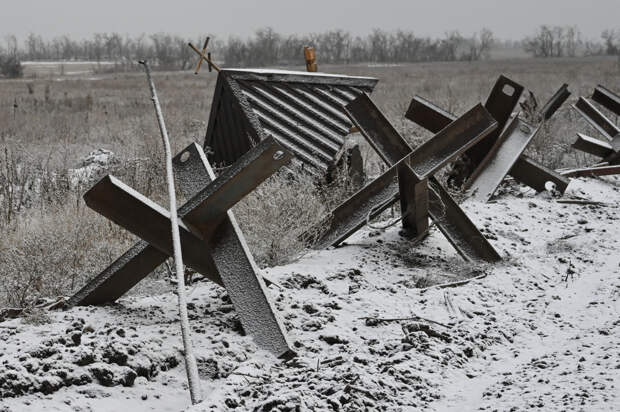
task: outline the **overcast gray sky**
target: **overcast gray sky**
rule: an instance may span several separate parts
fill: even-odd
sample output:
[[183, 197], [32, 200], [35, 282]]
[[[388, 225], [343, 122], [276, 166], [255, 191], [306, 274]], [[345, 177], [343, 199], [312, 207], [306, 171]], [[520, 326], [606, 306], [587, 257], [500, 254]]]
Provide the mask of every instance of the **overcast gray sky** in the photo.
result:
[[484, 26], [490, 28], [500, 39], [519, 39], [535, 30], [540, 24], [563, 25], [578, 25], [586, 38], [598, 38], [603, 28], [620, 28], [620, 0], [451, 0], [380, 0], [366, 1], [344, 0], [222, 0], [212, 1], [166, 0], [137, 1], [127, 0], [0, 0], [0, 35], [15, 34], [22, 40], [29, 31], [40, 34], [46, 38], [66, 34], [76, 38], [87, 37], [96, 32], [116, 32], [133, 35], [163, 31], [192, 37], [206, 32], [225, 37], [231, 34], [247, 37], [260, 27], [269, 26], [282, 33], [307, 33], [339, 28], [358, 34], [369, 33], [372, 28], [413, 30], [417, 35], [441, 36], [445, 31], [455, 29], [469, 35]]

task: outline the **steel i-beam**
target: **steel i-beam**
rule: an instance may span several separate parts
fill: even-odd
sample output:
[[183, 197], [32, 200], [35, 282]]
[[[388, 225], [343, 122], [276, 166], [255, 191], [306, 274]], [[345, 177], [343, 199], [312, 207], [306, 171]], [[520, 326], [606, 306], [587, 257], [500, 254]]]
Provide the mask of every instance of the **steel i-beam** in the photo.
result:
[[480, 165], [472, 174], [465, 185], [466, 192], [475, 200], [486, 202], [490, 199], [503, 179], [511, 170], [514, 166], [517, 160], [539, 130], [540, 125], [535, 127], [520, 119], [516, 114], [513, 119], [508, 125], [486, 157]]
[[613, 142], [615, 140], [620, 140], [620, 129], [612, 122], [608, 119], [588, 101], [584, 98], [580, 97], [576, 104], [573, 106], [582, 116], [587, 122], [608, 139]]
[[[578, 138], [572, 146], [577, 149], [603, 158], [603, 162], [613, 165], [620, 163], [620, 128], [607, 118], [587, 100], [581, 96], [577, 103], [573, 106], [584, 119], [607, 139], [609, 143], [578, 133]], [[592, 97], [605, 107], [613, 111], [618, 109], [618, 103], [619, 97], [603, 87], [598, 85]]]
[[518, 104], [519, 100], [524, 89], [521, 85], [502, 75], [500, 75], [484, 105], [493, 118], [497, 121], [498, 125], [496, 130], [476, 145], [465, 152], [474, 168], [477, 168], [494, 145]]
[[600, 104], [604, 107], [611, 111], [618, 116], [620, 116], [620, 96], [619, 96], [608, 89], [600, 85], [595, 88], [591, 99]]

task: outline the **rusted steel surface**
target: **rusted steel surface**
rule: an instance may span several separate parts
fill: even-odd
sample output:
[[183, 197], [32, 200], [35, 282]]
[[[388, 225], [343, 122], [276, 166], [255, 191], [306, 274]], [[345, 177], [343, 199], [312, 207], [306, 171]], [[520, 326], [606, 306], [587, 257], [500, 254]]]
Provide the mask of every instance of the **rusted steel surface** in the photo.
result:
[[463, 258], [468, 261], [477, 261], [496, 262], [501, 260], [501, 257], [493, 247], [449, 194], [433, 176], [429, 181], [431, 195], [429, 205], [429, 212], [432, 219], [439, 229]]
[[521, 120], [517, 114], [508, 125], [498, 139], [493, 147], [479, 166], [472, 174], [466, 184], [466, 192], [475, 200], [485, 202], [489, 200], [506, 175], [510, 172], [517, 160], [538, 131], [540, 129]]
[[209, 232], [213, 224], [218, 222], [226, 211], [248, 194], [257, 186], [279, 169], [290, 162], [291, 154], [270, 138], [262, 142], [235, 162], [232, 166], [223, 171], [214, 181], [189, 200], [180, 210], [184, 219], [204, 232]]
[[620, 134], [620, 129], [613, 123], [609, 120], [597, 109], [588, 101], [584, 98], [580, 97], [577, 103], [573, 106], [582, 116], [587, 122], [610, 140], [613, 140], [616, 136]]
[[605, 166], [585, 168], [575, 169], [560, 172], [562, 175], [568, 177], [579, 177], [598, 176], [613, 175], [620, 174], [620, 165], [608, 165], [610, 166]]
[[522, 154], [517, 160], [510, 171], [510, 175], [518, 181], [539, 192], [545, 191], [547, 182], [552, 182], [555, 186], [555, 190], [562, 194], [565, 192], [570, 180], [563, 176], [554, 170], [545, 167], [539, 164], [527, 156]]
[[[581, 96], [578, 101], [573, 107], [583, 116], [585, 120], [602, 134], [605, 138], [609, 140], [609, 143], [578, 133], [578, 138], [572, 146], [577, 149], [602, 158], [604, 162], [613, 165], [620, 163], [620, 128], [613, 122], [606, 117], [587, 100]], [[593, 99], [612, 111], [618, 108], [618, 103], [619, 97], [607, 89], [599, 85], [595, 90], [593, 94]]]
[[[417, 180], [421, 181], [431, 176], [438, 170], [496, 129], [497, 123], [482, 105], [478, 105], [443, 129], [432, 138], [417, 148], [409, 157], [409, 164], [414, 173]], [[403, 138], [395, 129], [367, 95], [362, 95], [345, 107], [346, 112], [365, 137], [386, 163], [392, 165], [399, 161], [412, 150]]]
[[[399, 168], [403, 163], [397, 163], [384, 174], [354, 195], [342, 204], [331, 213], [327, 230], [313, 248], [319, 249], [337, 245], [364, 226], [368, 217], [371, 219], [377, 216], [400, 198], [399, 187], [395, 179]], [[431, 186], [427, 192], [428, 196], [427, 204], [430, 217], [457, 251], [465, 260], [494, 262], [502, 260], [498, 253], [449, 195], [434, 178], [430, 178]], [[414, 212], [415, 225], [417, 230], [424, 230], [425, 225], [420, 215]], [[424, 233], [414, 232], [416, 237], [421, 237]], [[418, 199], [416, 204], [420, 204]]]
[[593, 100], [614, 113], [618, 116], [620, 116], [620, 96], [619, 96], [610, 90], [604, 87], [605, 86], [598, 85], [595, 89], [591, 99]]
[[321, 249], [339, 244], [366, 224], [367, 220], [377, 216], [399, 199], [399, 188], [397, 178], [397, 164], [379, 177], [371, 182], [348, 199], [331, 212], [326, 221], [326, 229], [321, 235], [318, 241], [312, 246], [316, 249]]
[[521, 85], [502, 75], [501, 75], [495, 84], [484, 106], [492, 116], [498, 123], [497, 129], [468, 150], [465, 152], [475, 169], [492, 148], [517, 105], [524, 89]]
[[[538, 191], [544, 190], [546, 181], [551, 181], [555, 183], [557, 190], [563, 194], [568, 184], [567, 180], [562, 178], [558, 173], [545, 167], [532, 159], [526, 157], [522, 154], [520, 158], [514, 164], [508, 173], [522, 183], [527, 185]], [[437, 106], [418, 96], [416, 96], [412, 101], [405, 117], [413, 121], [422, 127], [433, 132], [443, 129], [456, 119], [455, 115], [443, 110]], [[563, 85], [557, 93], [549, 100], [542, 112], [549, 114], [553, 111], [551, 108], [555, 107], [565, 93], [561, 92], [565, 87]], [[479, 171], [484, 164], [485, 159], [478, 166]], [[549, 180], [541, 181], [548, 178]]]
[[456, 120], [456, 116], [444, 110], [425, 99], [416, 95], [412, 100], [406, 114], [405, 112], [405, 117], [410, 120], [433, 133], [437, 133], [442, 129], [447, 126], [453, 121]]
[[465, 186], [472, 198], [482, 201], [488, 201], [506, 175], [511, 174], [518, 180], [539, 191], [546, 189], [544, 179], [548, 179], [556, 184], [556, 190], [563, 194], [568, 184], [561, 176], [528, 158], [520, 162], [518, 161], [523, 152], [539, 130], [543, 122], [551, 118], [552, 116], [570, 95], [567, 84], [563, 84], [541, 109], [540, 122], [536, 125], [531, 125], [520, 119], [517, 113], [512, 120], [504, 129], [495, 144], [470, 177]]
[[[496, 82], [484, 106], [491, 115], [497, 122], [497, 128], [483, 139], [465, 152], [473, 167], [472, 172], [479, 166], [495, 143], [517, 105], [524, 87], [502, 75], [501, 75]], [[453, 120], [457, 117], [424, 99], [416, 96], [412, 101], [405, 117], [430, 131], [435, 133], [448, 126], [449, 120]]]
[[[208, 197], [209, 201], [201, 203], [195, 210], [210, 210], [209, 215], [188, 213], [185, 218], [203, 234], [212, 233], [208, 238], [207, 243], [219, 275], [240, 319], [245, 332], [253, 337], [258, 346], [280, 357], [289, 357], [292, 352], [283, 326], [270, 301], [262, 277], [233, 214], [228, 205], [232, 206], [239, 197], [243, 197], [259, 183], [274, 172], [274, 167], [278, 168], [290, 160], [290, 154], [286, 153], [274, 142], [264, 141], [270, 145], [260, 156], [245, 156], [222, 175], [217, 179], [202, 151], [195, 145], [182, 152], [175, 158], [176, 174], [178, 180], [185, 182], [182, 186], [186, 189], [185, 195], [189, 197], [194, 190], [190, 185], [207, 184], [213, 179], [213, 187]], [[218, 210], [223, 216], [218, 219], [215, 214]], [[247, 154], [252, 154], [257, 151], [252, 151]], [[232, 192], [227, 195], [223, 192]], [[210, 224], [214, 227], [205, 227]]]
[[381, 111], [366, 94], [362, 94], [351, 102], [344, 106], [344, 110], [353, 123], [386, 163], [393, 165], [400, 161], [405, 155], [411, 151], [410, 147]]
[[185, 199], [190, 199], [201, 191], [213, 181], [216, 177], [210, 165], [202, 148], [195, 143], [192, 143], [176, 155], [173, 159], [173, 165], [175, 182]]
[[244, 331], [251, 336], [259, 347], [270, 352], [279, 358], [288, 358], [294, 355], [284, 327], [269, 297], [258, 267], [254, 261], [240, 229], [232, 213], [228, 211], [228, 220], [222, 222], [209, 240], [212, 256], [230, 298], [241, 321]]
[[[140, 240], [128, 250], [66, 301], [68, 306], [99, 305], [116, 301], [165, 261], [169, 256], [144, 241]], [[213, 278], [216, 283], [221, 284], [221, 280]]]
[[541, 110], [541, 115], [543, 120], [549, 120], [568, 98], [571, 94], [568, 90], [568, 84], [563, 84], [550, 99], [546, 103]]
[[[170, 256], [172, 255], [172, 242], [170, 228], [169, 212], [112, 176], [105, 176], [84, 195], [87, 206], [133, 233], [160, 251]], [[203, 274], [213, 281], [222, 281], [214, 275], [217, 271], [209, 253], [205, 253], [205, 245], [202, 239], [191, 231], [182, 220], [179, 225], [181, 240], [183, 247], [183, 261], [191, 268]]]
[[321, 177], [332, 167], [349, 131], [351, 124], [341, 107], [363, 93], [371, 93], [377, 82], [375, 78], [332, 75], [314, 73], [271, 70], [224, 69], [219, 73], [212, 105], [205, 142], [210, 161], [215, 164], [227, 166], [233, 162], [253, 145], [270, 135], [295, 154], [295, 162], [303, 164], [304, 170]]
[[579, 150], [602, 158], [606, 158], [614, 153], [613, 149], [610, 143], [604, 141], [596, 138], [591, 137], [581, 133], [577, 133], [578, 138], [572, 145], [572, 147]]
[[419, 181], [409, 166], [404, 161], [398, 164], [398, 175], [400, 204], [401, 208], [402, 224], [407, 231], [408, 237], [419, 239], [427, 233], [429, 228], [429, 196], [428, 183], [427, 179]]
[[477, 144], [497, 129], [498, 124], [484, 107], [479, 104], [461, 116], [430, 139], [415, 149], [409, 158], [409, 163], [416, 176], [420, 180], [430, 177], [469, 148]]
[[[202, 185], [207, 185], [179, 210], [182, 220], [180, 227], [184, 261], [189, 266], [225, 287], [239, 315], [245, 331], [253, 337], [259, 346], [281, 357], [290, 357], [292, 352], [283, 328], [267, 296], [265, 286], [243, 236], [228, 205], [232, 205], [258, 184], [289, 160], [290, 156], [270, 138], [245, 155], [222, 175], [216, 179], [200, 147], [192, 144], [174, 159], [178, 182], [186, 197], [197, 191]], [[163, 254], [163, 259], [157, 263], [156, 255], [146, 264], [150, 267], [159, 265], [172, 252], [169, 225], [168, 212], [109, 175], [95, 185], [84, 197], [89, 206], [134, 233]], [[209, 208], [220, 212], [224, 216], [216, 217], [214, 211], [207, 215], [194, 211]], [[93, 294], [102, 292], [94, 289]]]
[[419, 96], [415, 96], [412, 100], [408, 109], [405, 115], [405, 117], [427, 130], [433, 133], [437, 133], [441, 130], [446, 127], [458, 117], [455, 115], [442, 109], [442, 108]]

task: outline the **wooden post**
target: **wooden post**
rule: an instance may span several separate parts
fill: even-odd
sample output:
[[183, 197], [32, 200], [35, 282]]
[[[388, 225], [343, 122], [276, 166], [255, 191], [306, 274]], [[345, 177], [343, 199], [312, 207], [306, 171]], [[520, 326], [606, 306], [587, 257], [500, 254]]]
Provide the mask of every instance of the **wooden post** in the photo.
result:
[[306, 46], [304, 48], [304, 55], [306, 63], [306, 68], [308, 72], [317, 72], [318, 68], [316, 62], [314, 47]]
[[165, 154], [166, 176], [169, 199], [169, 209], [173, 244], [174, 258], [176, 268], [177, 280], [177, 291], [182, 335], [185, 353], [185, 360], [191, 400], [192, 404], [198, 404], [202, 399], [200, 385], [200, 381], [196, 359], [193, 353], [193, 346], [191, 340], [191, 334], [187, 309], [187, 299], [185, 291], [185, 284], [184, 267], [182, 257], [179, 226], [178, 222], [175, 187], [174, 182], [171, 150], [167, 131], [156, 92], [149, 65], [146, 61], [140, 61], [144, 66], [162, 138]]

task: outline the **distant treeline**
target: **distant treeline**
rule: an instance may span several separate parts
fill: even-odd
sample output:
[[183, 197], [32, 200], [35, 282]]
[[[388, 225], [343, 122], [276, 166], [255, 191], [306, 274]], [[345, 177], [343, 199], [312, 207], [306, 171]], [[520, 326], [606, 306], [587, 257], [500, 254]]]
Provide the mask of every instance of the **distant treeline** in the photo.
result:
[[[234, 36], [222, 40], [212, 35], [209, 48], [215, 60], [227, 67], [255, 67], [303, 63], [303, 47], [309, 45], [315, 48], [319, 64], [330, 63], [344, 64], [365, 62], [388, 63], [467, 60], [472, 61], [488, 58], [495, 41], [493, 33], [485, 28], [470, 36], [463, 36], [457, 31], [448, 32], [441, 38], [420, 37], [409, 31], [400, 30], [392, 32], [376, 29], [365, 36], [354, 36], [345, 30], [332, 30], [321, 33], [300, 35], [283, 35], [268, 27], [257, 30], [252, 37], [244, 39]], [[0, 73], [9, 76], [19, 76], [21, 68], [19, 62], [25, 60], [86, 60], [100, 62], [105, 61], [117, 63], [116, 69], [131, 69], [136, 67], [137, 60], [147, 58], [160, 69], [183, 70], [190, 68], [196, 60], [196, 54], [186, 45], [191, 40], [199, 48], [205, 38], [190, 39], [168, 33], [159, 33], [134, 37], [124, 36], [117, 33], [97, 33], [90, 38], [78, 40], [63, 36], [47, 40], [36, 34], [31, 34], [19, 45], [15, 36], [5, 36], [5, 46], [0, 46]], [[604, 30], [599, 41], [583, 41], [579, 30], [573, 26], [549, 26], [543, 25], [532, 35], [522, 40], [503, 42], [503, 46], [522, 48], [535, 57], [548, 57], [602, 54], [618, 54], [620, 50], [620, 30]]]
[[[353, 36], [344, 30], [334, 30], [321, 33], [302, 35], [282, 35], [269, 28], [261, 28], [250, 38], [244, 39], [232, 36], [225, 40], [212, 36], [209, 46], [215, 60], [227, 66], [244, 67], [257, 67], [274, 65], [303, 64], [303, 46], [314, 46], [320, 63], [399, 62], [477, 60], [487, 57], [494, 40], [491, 31], [484, 29], [468, 38], [453, 30], [441, 38], [418, 37], [412, 32], [403, 31], [389, 32], [377, 29], [365, 36]], [[186, 70], [196, 62], [196, 56], [187, 44], [190, 40], [198, 47], [202, 46], [204, 38], [190, 39], [168, 33], [159, 33], [134, 37], [124, 36], [117, 33], [98, 33], [87, 39], [76, 40], [64, 35], [47, 41], [41, 35], [29, 34], [20, 45], [14, 36], [7, 36], [3, 55], [15, 56], [22, 60], [44, 61], [72, 60], [109, 61], [128, 66], [134, 66], [139, 59], [148, 59], [161, 68]]]
[[522, 42], [524, 50], [534, 57], [575, 57], [579, 55], [616, 55], [620, 54], [620, 29], [607, 29], [602, 31], [601, 36], [601, 41], [584, 41], [579, 30], [576, 26], [555, 26], [541, 25], [534, 34], [525, 38]]

